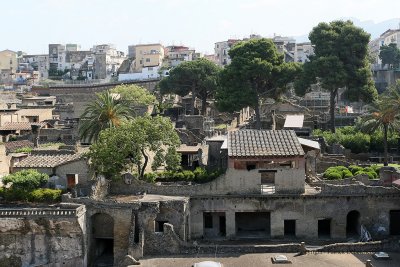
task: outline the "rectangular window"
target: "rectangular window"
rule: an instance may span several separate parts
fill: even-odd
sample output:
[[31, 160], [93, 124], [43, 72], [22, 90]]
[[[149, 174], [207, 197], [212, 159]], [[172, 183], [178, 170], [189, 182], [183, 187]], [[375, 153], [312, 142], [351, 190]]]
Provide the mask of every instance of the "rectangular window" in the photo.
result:
[[213, 218], [211, 214], [209, 213], [204, 213], [204, 228], [213, 228]]
[[150, 58], [146, 58], [146, 62], [150, 62]]
[[164, 232], [164, 224], [169, 222], [167, 221], [155, 221], [155, 232]]

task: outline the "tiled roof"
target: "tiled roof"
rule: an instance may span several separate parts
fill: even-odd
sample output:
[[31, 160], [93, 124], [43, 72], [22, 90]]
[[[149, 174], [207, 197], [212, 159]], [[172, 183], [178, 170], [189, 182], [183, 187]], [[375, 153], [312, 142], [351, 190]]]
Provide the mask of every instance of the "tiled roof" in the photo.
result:
[[2, 127], [1, 125], [0, 130], [31, 130], [31, 125], [41, 125], [42, 127], [46, 125], [46, 123], [44, 122], [39, 123], [23, 122], [6, 122]]
[[27, 147], [33, 148], [34, 144], [31, 141], [27, 140], [21, 140], [19, 141], [12, 141], [4, 143], [4, 145], [6, 149], [7, 153], [15, 152], [17, 149]]
[[229, 132], [228, 139], [228, 155], [231, 157], [276, 157], [301, 156], [305, 154], [294, 131], [292, 130], [240, 130], [238, 131]]
[[29, 156], [16, 164], [14, 167], [19, 168], [53, 168], [64, 164], [70, 162], [80, 159], [82, 155], [80, 154], [68, 154], [64, 155], [33, 155]]

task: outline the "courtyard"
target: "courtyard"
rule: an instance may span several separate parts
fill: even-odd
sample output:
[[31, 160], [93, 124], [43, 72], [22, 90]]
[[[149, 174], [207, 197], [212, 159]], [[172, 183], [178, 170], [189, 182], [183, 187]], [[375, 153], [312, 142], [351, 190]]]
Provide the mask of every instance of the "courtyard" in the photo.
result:
[[299, 256], [293, 253], [284, 253], [293, 264], [273, 264], [270, 258], [280, 253], [270, 253], [231, 255], [217, 255], [190, 255], [175, 255], [167, 257], [162, 257], [156, 258], [146, 257], [140, 261], [143, 267], [191, 267], [194, 263], [204, 261], [215, 261], [223, 263], [225, 267], [235, 267], [272, 266], [291, 266], [324, 267], [364, 267], [367, 260], [371, 260], [374, 267], [394, 267], [400, 266], [400, 253], [389, 253], [391, 260], [376, 260], [372, 258], [372, 253], [356, 253], [352, 254], [348, 253], [309, 253], [305, 255]]

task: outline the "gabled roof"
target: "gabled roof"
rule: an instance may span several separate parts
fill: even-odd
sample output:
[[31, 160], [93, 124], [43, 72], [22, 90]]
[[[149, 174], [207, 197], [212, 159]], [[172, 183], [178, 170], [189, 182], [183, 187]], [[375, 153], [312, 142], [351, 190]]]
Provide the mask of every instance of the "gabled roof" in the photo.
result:
[[14, 167], [19, 168], [53, 168], [71, 162], [75, 161], [81, 158], [82, 154], [64, 154], [62, 155], [33, 155], [29, 156], [21, 161], [17, 163], [16, 163]]
[[19, 141], [12, 141], [4, 143], [4, 145], [6, 149], [7, 153], [15, 152], [16, 150], [21, 148], [28, 147], [33, 148], [34, 146], [33, 142], [32, 142], [28, 140], [21, 140]]
[[282, 157], [303, 156], [304, 152], [294, 131], [292, 130], [238, 130], [240, 131], [229, 132], [228, 139], [228, 153], [229, 157]]
[[24, 122], [7, 122], [2, 126], [0, 127], [0, 131], [2, 130], [6, 130], [10, 131], [15, 130], [31, 130], [31, 125], [39, 125], [42, 127], [46, 125], [48, 123], [42, 122], [38, 123]]

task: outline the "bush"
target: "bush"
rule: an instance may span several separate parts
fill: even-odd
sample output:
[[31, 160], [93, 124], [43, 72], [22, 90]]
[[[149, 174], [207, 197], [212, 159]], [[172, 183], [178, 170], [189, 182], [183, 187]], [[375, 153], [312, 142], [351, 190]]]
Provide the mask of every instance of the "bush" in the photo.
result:
[[360, 175], [365, 174], [367, 175], [369, 179], [376, 179], [376, 173], [374, 172], [369, 172], [362, 170], [357, 172], [356, 171], [355, 175]]
[[348, 168], [352, 173], [354, 176], [356, 172], [359, 171], [363, 170], [363, 168], [359, 166], [354, 165], [350, 165]]
[[192, 171], [186, 170], [182, 172], [185, 180], [188, 181], [193, 181], [195, 179], [195, 175]]
[[37, 170], [30, 169], [28, 170], [24, 170], [11, 174], [8, 175], [3, 178], [3, 184], [8, 185], [6, 184], [12, 183], [12, 189], [19, 189], [25, 191], [31, 191], [40, 187], [44, 185], [48, 180], [49, 176], [46, 174], [38, 172]]
[[17, 153], [28, 153], [32, 152], [33, 148], [29, 147], [21, 147], [23, 148], [19, 148], [14, 151]]
[[324, 177], [328, 179], [329, 180], [338, 180], [342, 179], [342, 174], [338, 172], [334, 171], [332, 171], [330, 172], [325, 174], [324, 172]]
[[30, 192], [28, 196], [28, 200], [34, 202], [50, 202], [48, 203], [56, 202], [61, 200], [61, 195], [62, 191], [61, 190], [57, 190], [45, 188], [40, 188], [42, 189], [37, 189]]
[[144, 176], [144, 180], [149, 183], [153, 183], [155, 182], [157, 177], [157, 173], [145, 173]]

